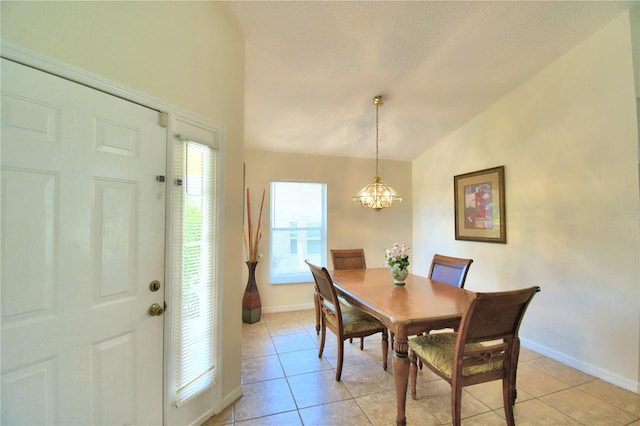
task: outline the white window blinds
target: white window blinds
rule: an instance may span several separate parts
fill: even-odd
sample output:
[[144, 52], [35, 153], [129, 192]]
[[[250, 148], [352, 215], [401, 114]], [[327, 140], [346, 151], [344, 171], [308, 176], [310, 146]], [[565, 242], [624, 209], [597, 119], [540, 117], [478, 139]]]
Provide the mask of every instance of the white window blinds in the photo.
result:
[[216, 278], [215, 267], [216, 249], [215, 190], [216, 186], [215, 177], [216, 151], [209, 146], [181, 138], [174, 144], [174, 167], [176, 179], [173, 183], [172, 200], [173, 219], [171, 280], [172, 290], [172, 348], [174, 364], [172, 389], [175, 395], [175, 406], [179, 405], [213, 385], [216, 377], [215, 352], [216, 343], [215, 322], [215, 294]]

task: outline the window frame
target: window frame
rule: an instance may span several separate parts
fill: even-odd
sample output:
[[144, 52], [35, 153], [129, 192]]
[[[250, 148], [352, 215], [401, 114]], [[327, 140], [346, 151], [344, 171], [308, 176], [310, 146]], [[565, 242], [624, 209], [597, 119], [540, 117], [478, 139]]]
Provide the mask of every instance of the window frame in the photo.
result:
[[[224, 205], [223, 201], [224, 181], [223, 159], [224, 155], [224, 130], [221, 126], [184, 113], [170, 112], [167, 115], [167, 177], [164, 183], [158, 179], [158, 185], [166, 185], [166, 199], [167, 213], [166, 228], [167, 232], [164, 293], [166, 310], [164, 314], [164, 354], [165, 358], [164, 369], [164, 419], [173, 424], [184, 424], [208, 410], [218, 411], [222, 408], [221, 376], [224, 369], [221, 343], [223, 311], [223, 290], [222, 285], [224, 258]], [[176, 341], [174, 335], [177, 325], [173, 320], [179, 305], [173, 294], [174, 287], [172, 277], [179, 272], [174, 269], [176, 258], [175, 250], [176, 243], [173, 238], [175, 221], [174, 209], [178, 201], [172, 195], [174, 185], [181, 180], [184, 184], [184, 177], [176, 166], [176, 154], [175, 145], [180, 139], [190, 140], [210, 147], [217, 151], [215, 162], [215, 189], [217, 200], [214, 208], [216, 233], [215, 248], [216, 255], [215, 266], [214, 310], [211, 317], [214, 321], [213, 331], [215, 342], [213, 348], [215, 367], [213, 383], [201, 392], [178, 401], [176, 382]]]
[[[269, 277], [270, 283], [276, 285], [306, 282], [311, 282], [313, 278], [304, 261], [308, 259], [314, 263], [326, 264], [327, 256], [327, 183], [318, 181], [273, 180], [270, 184], [270, 226]], [[278, 188], [280, 184], [320, 185], [321, 216], [318, 225], [301, 224], [299, 220], [290, 220], [297, 226], [275, 226], [278, 204]], [[277, 258], [280, 253], [275, 247], [277, 240], [273, 233], [287, 233], [291, 239], [293, 234], [298, 243], [297, 253], [289, 253], [297, 257], [298, 271], [287, 274], [280, 274], [276, 265]], [[310, 232], [318, 231], [320, 235], [320, 252], [312, 255], [306, 250], [300, 250], [300, 241], [303, 236]], [[286, 245], [291, 250], [290, 240]], [[313, 240], [317, 241], [314, 234]]]

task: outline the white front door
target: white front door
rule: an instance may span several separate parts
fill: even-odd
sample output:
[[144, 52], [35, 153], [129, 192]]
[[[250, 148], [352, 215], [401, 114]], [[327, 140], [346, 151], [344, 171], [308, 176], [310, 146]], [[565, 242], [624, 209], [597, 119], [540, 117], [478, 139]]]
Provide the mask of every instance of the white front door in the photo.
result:
[[[165, 187], [156, 177], [166, 175], [166, 130], [159, 125], [159, 113], [81, 85], [2, 59], [1, 194], [1, 232], [2, 410], [0, 424], [64, 425], [160, 425], [163, 421], [163, 318], [148, 313], [151, 304], [164, 304]], [[156, 279], [162, 286], [159, 291], [151, 291], [150, 283]]]

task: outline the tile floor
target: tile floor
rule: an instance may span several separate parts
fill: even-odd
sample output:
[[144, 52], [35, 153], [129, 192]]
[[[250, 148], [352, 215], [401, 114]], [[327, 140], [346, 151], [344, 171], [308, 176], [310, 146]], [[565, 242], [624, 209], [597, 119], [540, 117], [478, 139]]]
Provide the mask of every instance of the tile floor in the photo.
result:
[[[313, 309], [293, 312], [264, 314], [258, 324], [243, 324], [242, 365], [243, 396], [225, 410], [206, 422], [205, 426], [230, 425], [395, 425], [395, 394], [391, 358], [388, 371], [382, 370], [380, 335], [366, 337], [364, 351], [359, 351], [359, 342], [345, 343], [345, 357], [341, 383], [334, 380], [337, 355], [335, 335], [328, 332], [323, 358], [316, 357], [319, 339], [316, 335]], [[518, 425], [640, 425], [640, 396], [612, 385], [522, 347], [518, 375], [518, 399], [515, 406], [515, 420]], [[417, 400], [407, 399], [407, 421], [409, 425], [445, 425], [451, 423], [449, 385], [425, 368], [418, 375]], [[501, 381], [464, 388], [462, 409], [463, 425], [504, 425]]]

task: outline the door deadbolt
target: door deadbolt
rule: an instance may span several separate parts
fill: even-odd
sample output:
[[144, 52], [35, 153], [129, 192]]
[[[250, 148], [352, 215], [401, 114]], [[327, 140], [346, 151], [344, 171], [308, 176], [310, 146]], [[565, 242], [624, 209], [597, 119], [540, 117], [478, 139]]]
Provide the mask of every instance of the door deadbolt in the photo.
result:
[[153, 303], [149, 308], [148, 312], [150, 316], [160, 316], [164, 313], [164, 309], [163, 307], [156, 303]]
[[149, 285], [150, 291], [154, 292], [158, 291], [161, 287], [161, 283], [157, 280], [153, 280]]

